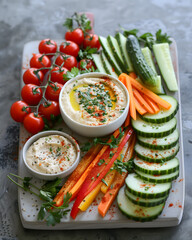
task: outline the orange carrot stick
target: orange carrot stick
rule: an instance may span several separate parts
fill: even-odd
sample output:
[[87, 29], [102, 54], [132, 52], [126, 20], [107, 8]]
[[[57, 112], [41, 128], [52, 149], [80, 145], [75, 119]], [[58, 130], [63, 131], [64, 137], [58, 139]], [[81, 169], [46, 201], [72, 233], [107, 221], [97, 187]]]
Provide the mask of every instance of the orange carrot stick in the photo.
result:
[[125, 127], [129, 126], [130, 122], [130, 112], [129, 110], [127, 117], [125, 121]]
[[133, 119], [136, 120], [136, 110], [135, 106], [133, 93], [132, 91], [132, 87], [127, 74], [123, 73], [119, 76], [119, 80], [123, 82], [124, 81], [125, 81], [125, 85], [129, 93], [130, 99], [130, 114]]
[[129, 77], [131, 84], [131, 85], [139, 91], [143, 93], [149, 97], [150, 99], [154, 101], [162, 107], [166, 109], [170, 109], [171, 105], [171, 104], [166, 101], [145, 87], [136, 80], [130, 77]]
[[139, 92], [138, 90], [137, 92], [137, 90], [133, 88], [133, 94], [134, 96], [142, 106], [142, 107], [146, 109], [147, 111], [148, 112], [152, 114], [154, 114], [155, 113], [151, 107], [150, 106], [145, 100]]
[[141, 115], [145, 114], [146, 113], [147, 113], [146, 109], [142, 107], [142, 106], [138, 101], [136, 98], [134, 99], [135, 103], [136, 109], [139, 113]]
[[129, 76], [135, 79], [137, 78], [137, 74], [136, 76], [135, 72], [131, 72], [130, 71]]
[[143, 94], [142, 95], [145, 100], [151, 107], [154, 111], [156, 113], [157, 113], [161, 110], [160, 109], [157, 103], [154, 102], [154, 101], [147, 97], [147, 95]]

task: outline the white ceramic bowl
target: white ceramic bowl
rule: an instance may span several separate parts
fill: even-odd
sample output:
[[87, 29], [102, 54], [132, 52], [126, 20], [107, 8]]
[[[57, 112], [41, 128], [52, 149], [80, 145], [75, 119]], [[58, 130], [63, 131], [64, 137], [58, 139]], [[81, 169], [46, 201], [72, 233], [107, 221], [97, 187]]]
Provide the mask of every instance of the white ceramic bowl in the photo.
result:
[[[88, 73], [80, 75], [70, 80], [66, 83], [65, 84], [60, 93], [59, 100], [60, 109], [62, 117], [66, 124], [74, 131], [83, 136], [90, 137], [99, 137], [107, 135], [111, 133], [121, 126], [124, 122], [127, 116], [129, 108], [129, 95], [127, 90], [125, 86], [117, 79], [107, 74], [99, 73], [94, 73]], [[118, 118], [111, 122], [107, 124], [96, 126], [91, 126], [83, 124], [80, 123], [72, 119], [65, 111], [62, 105], [62, 96], [64, 91], [68, 84], [72, 82], [74, 82], [83, 78], [101, 78], [103, 77], [108, 78], [116, 82], [124, 89], [126, 96], [127, 100], [127, 104], [124, 111], [123, 112]]]
[[[31, 174], [36, 177], [41, 179], [48, 180], [52, 180], [58, 177], [58, 178], [62, 178], [66, 177], [74, 171], [78, 164], [80, 159], [80, 150], [79, 146], [74, 138], [63, 132], [59, 131], [43, 131], [45, 132], [41, 132], [31, 137], [25, 144], [23, 148], [23, 160], [26, 167]], [[66, 170], [56, 174], [47, 174], [38, 172], [34, 170], [27, 164], [26, 157], [26, 153], [29, 147], [36, 141], [40, 138], [48, 136], [50, 136], [51, 135], [59, 135], [64, 137], [68, 139], [74, 145], [77, 152], [77, 156], [75, 161], [72, 166], [71, 166]]]

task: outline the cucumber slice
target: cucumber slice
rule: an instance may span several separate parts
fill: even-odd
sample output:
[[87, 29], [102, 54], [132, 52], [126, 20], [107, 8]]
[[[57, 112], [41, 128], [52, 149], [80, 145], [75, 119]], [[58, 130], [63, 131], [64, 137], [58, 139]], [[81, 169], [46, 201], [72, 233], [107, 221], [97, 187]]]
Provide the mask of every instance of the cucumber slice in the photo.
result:
[[125, 194], [129, 199], [129, 200], [135, 204], [140, 206], [149, 207], [156, 206], [166, 201], [166, 200], [168, 196], [167, 194], [166, 196], [154, 199], [150, 199], [138, 197], [129, 192], [127, 188], [125, 188]]
[[134, 166], [135, 170], [137, 170], [141, 172], [143, 172], [147, 174], [156, 175], [164, 175], [176, 172], [178, 169], [179, 171], [179, 160], [176, 158], [174, 158], [166, 162], [162, 163], [151, 163], [147, 161], [145, 161], [137, 157], [135, 157], [133, 161], [134, 162]]
[[154, 86], [149, 86], [143, 83], [141, 79], [138, 77], [136, 80], [144, 86], [153, 92], [157, 94], [164, 94], [165, 92], [162, 86], [161, 81], [161, 76], [157, 75], [156, 80], [156, 84], [155, 88]]
[[133, 173], [129, 174], [125, 181], [128, 191], [135, 195], [139, 197], [152, 199], [162, 197], [167, 196], [171, 187], [171, 182], [159, 184], [150, 183], [150, 182], [142, 180], [136, 173]]
[[179, 170], [176, 171], [176, 172], [164, 175], [152, 175], [141, 172], [137, 170], [134, 171], [140, 176], [138, 177], [142, 178], [144, 180], [154, 183], [164, 183], [171, 182], [171, 181], [176, 179], [179, 175]]
[[114, 70], [118, 76], [122, 73], [122, 70], [115, 59], [108, 43], [107, 39], [101, 36], [99, 36], [99, 40], [104, 52], [105, 53], [107, 58], [111, 65], [114, 69]]
[[162, 123], [166, 122], [170, 120], [174, 117], [177, 112], [179, 108], [179, 105], [176, 99], [173, 97], [166, 95], [160, 95], [160, 97], [171, 104], [171, 108], [168, 110], [161, 108], [159, 112], [155, 114], [150, 114], [148, 113], [140, 117], [144, 120], [144, 121], [154, 123]]
[[142, 146], [137, 143], [136, 144], [134, 148], [135, 151], [137, 156], [143, 160], [150, 162], [161, 163], [162, 163], [169, 160], [174, 158], [178, 152], [179, 150], [179, 145], [177, 142], [176, 146], [172, 147], [171, 149], [165, 150], [154, 150], [147, 148], [146, 148]]
[[114, 57], [119, 65], [123, 71], [123, 72], [127, 72], [127, 70], [123, 61], [123, 59], [121, 55], [120, 49], [118, 43], [116, 39], [110, 35], [107, 38], [108, 43], [110, 47], [111, 51], [112, 52]]
[[117, 78], [118, 80], [118, 75], [117, 75], [107, 59], [103, 51], [101, 53], [101, 60], [104, 68], [107, 74], [113, 75], [112, 76]]
[[123, 60], [123, 61], [128, 72], [133, 72], [134, 70], [133, 71], [133, 66], [132, 64], [126, 48], [126, 43], [127, 39], [126, 38], [123, 34], [119, 33], [118, 32], [115, 36], [116, 39], [118, 43], [120, 50]]
[[167, 86], [170, 91], [178, 91], [178, 86], [174, 70], [170, 53], [169, 44], [167, 43], [162, 43], [158, 44], [154, 44], [153, 47], [154, 54], [156, 58], [159, 68]]
[[146, 122], [143, 120], [137, 115], [137, 120], [131, 120], [132, 124], [132, 126], [135, 130], [139, 136], [148, 137], [161, 138], [168, 135], [172, 133], [176, 128], [177, 121], [175, 117], [170, 120], [170, 121], [163, 123], [158, 124], [156, 123], [152, 123]]
[[100, 54], [93, 54], [91, 55], [94, 62], [99, 72], [103, 73], [107, 73], [104, 68], [102, 63]]
[[178, 143], [179, 139], [179, 133], [177, 129], [175, 129], [174, 132], [167, 136], [162, 138], [147, 138], [139, 136], [137, 136], [137, 139], [138, 143], [144, 147], [146, 147], [152, 149], [160, 150], [169, 149], [173, 147]]
[[141, 50], [145, 59], [147, 63], [152, 69], [156, 74], [157, 74], [157, 73], [154, 62], [152, 56], [152, 54], [149, 48], [147, 47], [143, 48]]
[[146, 221], [150, 221], [158, 217], [161, 213], [164, 207], [164, 203], [161, 204], [157, 206], [151, 207], [143, 207], [135, 204], [131, 202], [125, 194], [124, 189], [125, 188], [121, 188], [118, 194], [117, 199], [118, 206], [119, 208], [122, 212], [124, 214], [129, 218], [134, 220], [143, 222]]

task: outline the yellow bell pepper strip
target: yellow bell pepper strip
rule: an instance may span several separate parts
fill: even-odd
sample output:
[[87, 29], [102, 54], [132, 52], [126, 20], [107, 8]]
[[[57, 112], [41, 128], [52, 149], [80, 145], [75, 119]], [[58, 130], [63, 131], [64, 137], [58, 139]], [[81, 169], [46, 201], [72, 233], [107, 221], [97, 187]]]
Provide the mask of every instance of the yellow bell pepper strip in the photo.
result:
[[[128, 174], [128, 173], [123, 172], [121, 175], [118, 171], [115, 176], [115, 178], [113, 182], [113, 187], [109, 188], [107, 192], [103, 197], [99, 205], [98, 206], [98, 211], [101, 216], [104, 217], [112, 204], [114, 201], [120, 189], [123, 185]], [[127, 152], [125, 157], [124, 160], [125, 162], [129, 160], [133, 156], [134, 148], [136, 140], [136, 136], [134, 134], [133, 137]]]
[[89, 207], [96, 197], [100, 191], [102, 183], [102, 182], [100, 183], [86, 196], [81, 203], [78, 208], [82, 211], [86, 211], [88, 207]]
[[[75, 219], [79, 211], [79, 208], [78, 208], [83, 199], [100, 183], [102, 179], [107, 173], [110, 169], [122, 150], [124, 146], [133, 133], [133, 129], [131, 127], [127, 129], [126, 128], [124, 136], [121, 139], [118, 147], [113, 149], [114, 153], [113, 157], [112, 157], [107, 165], [98, 165], [97, 163], [95, 166], [89, 174], [83, 184], [73, 205], [71, 212], [71, 216], [74, 220]], [[109, 159], [110, 150], [109, 148], [106, 152], [108, 152], [108, 157]], [[107, 154], [104, 159], [106, 161], [107, 159]], [[102, 166], [106, 167], [104, 169], [100, 166]]]

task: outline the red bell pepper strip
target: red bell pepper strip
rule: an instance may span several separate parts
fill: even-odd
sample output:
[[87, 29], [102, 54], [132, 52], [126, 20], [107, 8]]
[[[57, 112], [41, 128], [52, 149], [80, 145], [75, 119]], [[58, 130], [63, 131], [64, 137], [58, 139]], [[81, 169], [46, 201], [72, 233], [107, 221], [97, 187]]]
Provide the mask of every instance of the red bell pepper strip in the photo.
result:
[[[76, 201], [75, 201], [71, 211], [71, 216], [74, 220], [75, 219], [77, 215], [79, 210], [78, 207], [82, 201], [97, 185], [107, 173], [110, 169], [117, 158], [121, 152], [124, 146], [130, 137], [133, 132], [133, 130], [134, 129], [130, 128], [126, 130], [125, 134], [120, 143], [118, 147], [119, 148], [113, 149], [114, 153], [113, 157], [112, 157], [107, 165], [103, 164], [104, 168], [103, 166], [102, 168], [97, 164], [89, 174], [83, 184], [78, 194]], [[108, 154], [109, 157], [110, 149], [108, 149], [105, 153], [105, 158]], [[104, 160], [108, 161], [107, 160], [106, 157]], [[92, 181], [95, 180], [94, 182]]]

